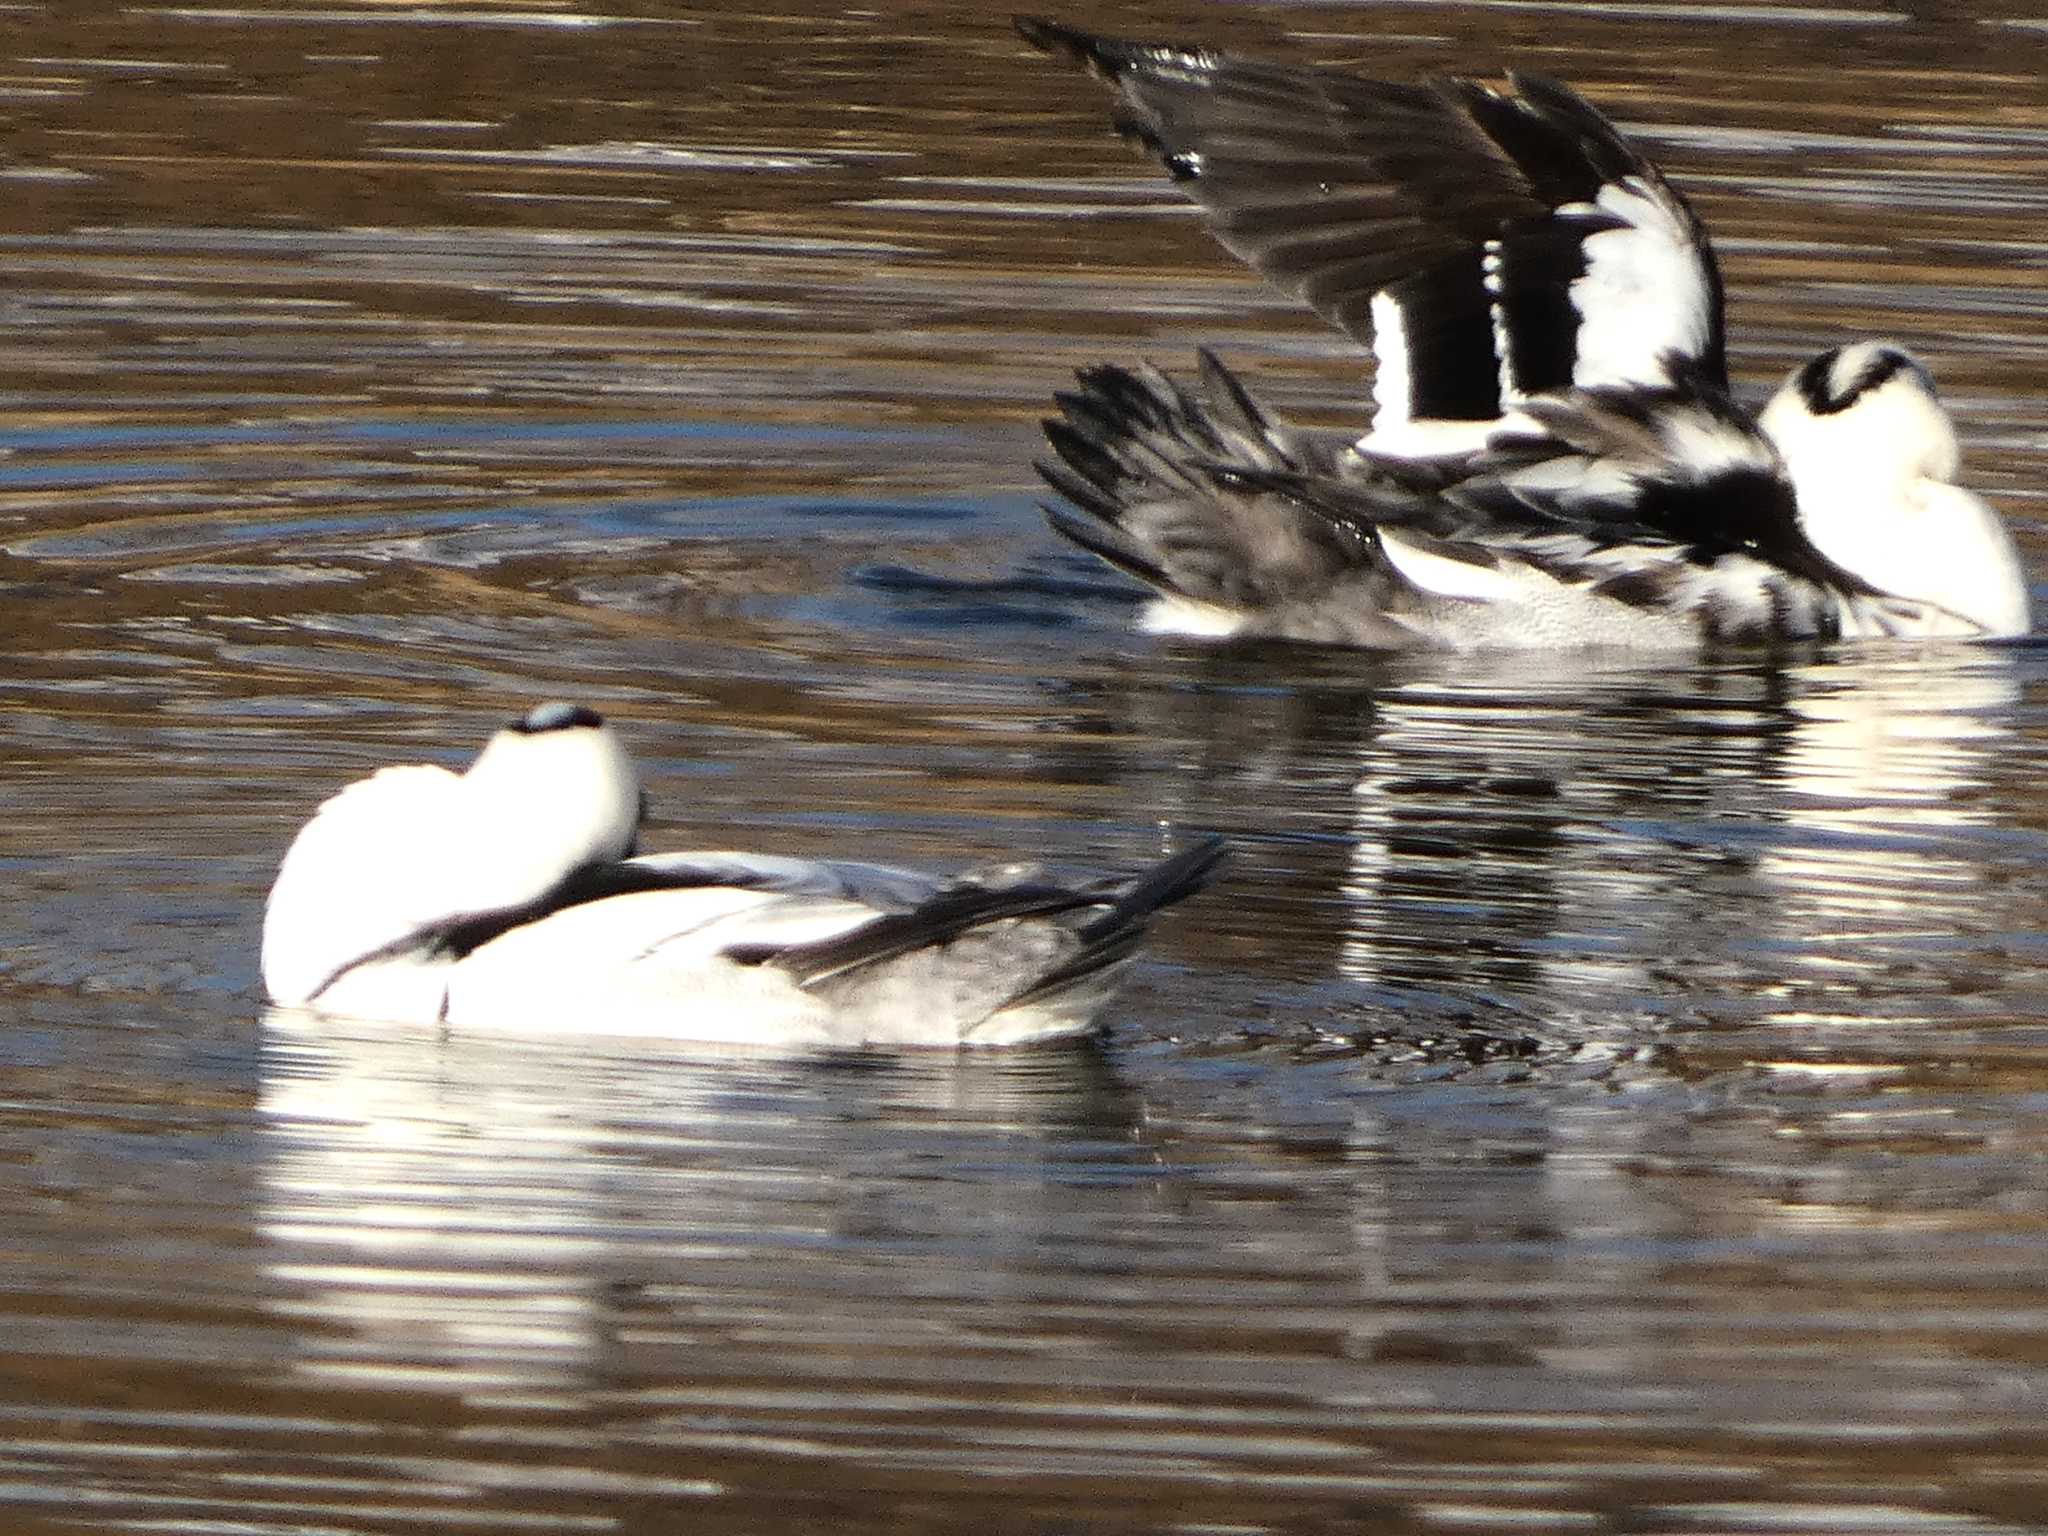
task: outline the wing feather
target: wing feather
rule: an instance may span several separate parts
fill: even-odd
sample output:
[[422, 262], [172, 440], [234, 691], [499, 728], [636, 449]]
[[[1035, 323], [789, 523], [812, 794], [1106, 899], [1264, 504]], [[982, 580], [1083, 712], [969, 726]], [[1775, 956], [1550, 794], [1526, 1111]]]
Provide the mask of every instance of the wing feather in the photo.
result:
[[1208, 50], [1103, 39], [1047, 22], [1019, 19], [1020, 31], [1037, 46], [1073, 56], [1109, 81], [1120, 96], [1116, 125], [1148, 148], [1201, 206], [1218, 240], [1256, 270], [1375, 351], [1376, 433], [1419, 419], [1490, 420], [1525, 397], [1568, 385], [1665, 384], [1664, 359], [1677, 356], [1698, 376], [1726, 385], [1722, 284], [1706, 232], [1682, 196], [1596, 109], [1555, 80], [1517, 73], [1509, 93], [1460, 79], [1427, 86], [1370, 80], [1330, 69], [1259, 62]]

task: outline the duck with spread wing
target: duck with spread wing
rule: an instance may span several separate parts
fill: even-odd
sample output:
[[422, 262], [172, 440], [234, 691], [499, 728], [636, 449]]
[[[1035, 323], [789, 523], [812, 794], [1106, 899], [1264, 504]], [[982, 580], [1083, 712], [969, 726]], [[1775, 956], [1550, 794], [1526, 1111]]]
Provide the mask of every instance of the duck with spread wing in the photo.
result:
[[1505, 91], [1462, 79], [1403, 85], [1178, 45], [1117, 42], [1043, 20], [1018, 20], [1029, 42], [1084, 63], [1116, 90], [1119, 127], [1150, 150], [1198, 204], [1223, 245], [1374, 352], [1374, 417], [1364, 437], [1294, 428], [1274, 418], [1210, 352], [1191, 386], [1144, 366], [1088, 368], [1046, 428], [1057, 457], [1039, 468], [1072, 507], [1047, 509], [1057, 531], [1156, 588], [1147, 627], [1203, 635], [1283, 638], [1391, 649], [1594, 647], [1668, 649], [1868, 637], [2014, 637], [2030, 628], [2028, 594], [2012, 536], [1987, 502], [1957, 484], [1958, 436], [1924, 366], [1897, 345], [1864, 340], [1823, 353], [1796, 370], [1757, 415], [1737, 403], [1728, 381], [1721, 278], [1707, 233], [1683, 195], [1594, 107], [1554, 80], [1518, 73]]

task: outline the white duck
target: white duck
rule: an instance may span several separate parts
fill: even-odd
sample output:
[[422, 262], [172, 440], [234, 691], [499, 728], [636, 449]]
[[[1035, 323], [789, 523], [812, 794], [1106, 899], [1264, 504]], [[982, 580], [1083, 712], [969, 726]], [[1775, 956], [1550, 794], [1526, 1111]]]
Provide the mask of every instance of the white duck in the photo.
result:
[[587, 707], [545, 704], [494, 735], [463, 774], [428, 764], [387, 767], [328, 799], [288, 849], [267, 903], [262, 951], [263, 982], [273, 1002], [328, 1013], [470, 1028], [580, 1032], [775, 1046], [998, 1045], [1072, 1036], [1092, 1028], [1153, 912], [1202, 888], [1222, 855], [1221, 841], [1209, 839], [1131, 879], [1062, 885], [1028, 865], [976, 871], [947, 882], [899, 868], [725, 852], [632, 856], [643, 805], [635, 771], [614, 733]]
[[1029, 42], [1079, 59], [1111, 82], [1121, 99], [1118, 126], [1148, 147], [1201, 206], [1225, 246], [1375, 352], [1375, 416], [1363, 439], [1297, 430], [1271, 419], [1206, 351], [1200, 393], [1149, 369], [1089, 368], [1046, 430], [1060, 458], [1040, 470], [1083, 514], [1047, 509], [1059, 532], [1159, 589], [1147, 627], [1214, 636], [1267, 636], [1390, 648], [1611, 646], [1661, 648], [1875, 636], [2016, 636], [2031, 626], [2026, 588], [2013, 540], [1992, 507], [1957, 485], [1958, 438], [1923, 366], [1895, 345], [1865, 341], [1814, 357], [1755, 418], [1733, 400], [1726, 372], [1722, 284], [1706, 233], [1682, 195], [1592, 107], [1556, 81], [1515, 74], [1511, 95], [1466, 80], [1407, 86], [1189, 48], [1106, 40], [1045, 21], [1018, 20]]

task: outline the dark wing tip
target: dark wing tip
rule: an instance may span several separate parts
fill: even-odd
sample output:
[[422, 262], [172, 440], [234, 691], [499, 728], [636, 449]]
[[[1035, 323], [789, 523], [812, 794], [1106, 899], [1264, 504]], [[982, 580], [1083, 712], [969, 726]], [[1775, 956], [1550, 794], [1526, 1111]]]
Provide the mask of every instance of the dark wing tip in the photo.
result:
[[1093, 919], [1080, 930], [1083, 938], [1094, 942], [1143, 922], [1149, 915], [1195, 894], [1208, 884], [1229, 851], [1225, 838], [1212, 835], [1179, 853], [1166, 858], [1131, 881], [1105, 913]]
[[1511, 69], [1507, 73], [1507, 78], [1517, 94], [1538, 105], [1565, 108], [1584, 116], [1604, 119], [1604, 115], [1581, 95], [1558, 78], [1542, 72]]
[[1143, 74], [1158, 71], [1206, 70], [1215, 66], [1218, 57], [1210, 52], [1164, 43], [1145, 43], [1096, 35], [1041, 17], [1018, 15], [1012, 17], [1013, 26], [1022, 38], [1044, 52], [1065, 55], [1112, 82], [1134, 71]]
[[1040, 509], [1055, 532], [1075, 545], [1120, 570], [1160, 590], [1174, 591], [1174, 581], [1164, 567], [1138, 544], [1109, 521], [1090, 522], [1058, 508], [1041, 504]]
[[769, 958], [802, 988], [918, 950], [946, 945], [971, 930], [1003, 920], [1051, 917], [1097, 904], [1085, 893], [1059, 886], [1036, 883], [991, 887], [966, 878], [948, 886], [907, 912], [881, 914], [831, 938], [785, 947]]
[[1010, 18], [1017, 33], [1034, 46], [1048, 52], [1067, 52], [1084, 57], [1092, 40], [1088, 35], [1043, 17], [1015, 14]]
[[1133, 893], [1143, 892], [1142, 898], [1155, 910], [1172, 905], [1201, 890], [1212, 880], [1230, 852], [1227, 840], [1219, 835], [1210, 835], [1189, 848], [1164, 860], [1141, 878]]
[[1543, 73], [1510, 69], [1506, 76], [1514, 96], [1526, 109], [1533, 110], [1553, 121], [1569, 125], [1581, 132], [1592, 129], [1613, 137], [1617, 131], [1610, 120], [1586, 98], [1557, 78]]
[[1258, 436], [1269, 436], [1273, 430], [1271, 420], [1234, 373], [1211, 348], [1203, 346], [1198, 349], [1200, 375], [1204, 389], [1212, 406], [1219, 415], [1229, 414], [1229, 424], [1239, 430]]
[[1632, 175], [1648, 175], [1661, 182], [1661, 176], [1650, 161], [1600, 108], [1560, 80], [1540, 73], [1511, 71], [1508, 78], [1522, 103], [1550, 123], [1577, 138], [1577, 148], [1605, 182]]
[[1113, 78], [1129, 63], [1131, 45], [1094, 35], [1045, 18], [1021, 15], [1012, 16], [1013, 26], [1022, 38], [1044, 52], [1065, 56], [1106, 77]]

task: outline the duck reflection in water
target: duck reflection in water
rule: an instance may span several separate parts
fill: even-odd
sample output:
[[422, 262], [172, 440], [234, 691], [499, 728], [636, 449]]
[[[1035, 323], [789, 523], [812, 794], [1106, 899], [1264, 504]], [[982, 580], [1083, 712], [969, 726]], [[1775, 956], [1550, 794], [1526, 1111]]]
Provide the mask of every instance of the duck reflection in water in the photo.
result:
[[888, 1339], [912, 1285], [930, 1309], [919, 1326], [943, 1329], [946, 1309], [1034, 1291], [1066, 1221], [1067, 1179], [1082, 1164], [1095, 1185], [1129, 1180], [1138, 1206], [1155, 1153], [1138, 1137], [1139, 1111], [1127, 1087], [1092, 1041], [973, 1056], [765, 1056], [754, 1050], [597, 1038], [452, 1035], [273, 1008], [263, 1021], [260, 1109], [266, 1137], [262, 1230], [286, 1307], [333, 1325], [303, 1332], [303, 1371], [335, 1382], [448, 1392], [614, 1386], [622, 1380], [681, 1380], [762, 1370], [765, 1333], [800, 1338], [829, 1353]]
[[[1703, 1009], [1749, 1017], [1778, 1008], [1789, 994], [1851, 988], [1910, 957], [2002, 925], [1978, 845], [1997, 798], [1978, 793], [2002, 772], [2020, 690], [2009, 653], [1950, 645], [1858, 655], [1681, 664], [1560, 662], [1556, 657], [1362, 658], [1289, 648], [1182, 651], [1127, 681], [1077, 689], [1074, 740], [1131, 742], [1123, 788], [1173, 819], [1227, 824], [1230, 807], [1258, 806], [1258, 829], [1243, 836], [1233, 908], [1202, 915], [1202, 945], [1239, 971], [1314, 987], [1337, 975], [1361, 984], [1361, 1018], [1478, 1000], [1567, 1031], [1604, 1035], [1631, 1020], [1653, 1025]], [[1117, 757], [1092, 746], [1047, 773], [1116, 772]]]

